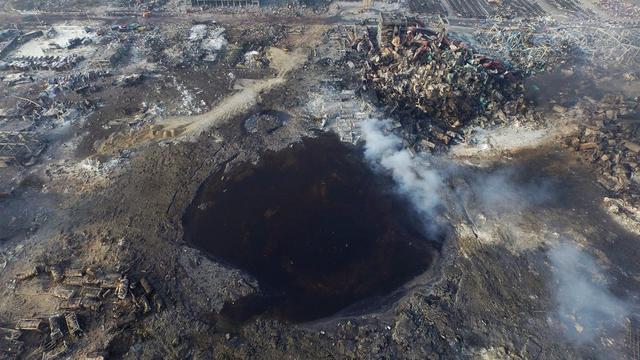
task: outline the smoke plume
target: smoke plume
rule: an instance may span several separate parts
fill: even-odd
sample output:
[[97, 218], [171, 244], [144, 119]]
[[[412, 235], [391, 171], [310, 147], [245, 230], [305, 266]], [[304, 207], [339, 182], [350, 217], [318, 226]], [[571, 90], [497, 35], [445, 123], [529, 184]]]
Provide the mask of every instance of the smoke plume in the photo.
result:
[[[522, 169], [510, 167], [484, 172], [449, 165], [445, 166], [436, 158], [423, 155], [413, 155], [403, 147], [403, 139], [392, 133], [391, 121], [369, 119], [360, 124], [365, 144], [365, 156], [373, 166], [391, 174], [400, 192], [408, 197], [416, 209], [425, 217], [432, 217], [436, 208], [440, 205], [447, 189], [444, 185], [446, 180], [454, 176], [463, 176], [470, 187], [455, 189], [458, 198], [482, 213], [492, 213], [498, 219], [502, 227], [515, 233], [515, 239], [530, 235], [528, 230], [520, 229], [518, 223], [522, 215], [536, 206], [550, 206], [559, 201], [554, 192], [554, 180], [543, 177], [528, 178], [520, 176]], [[629, 314], [630, 306], [626, 302], [615, 297], [606, 287], [605, 276], [592, 257], [565, 242], [551, 249], [548, 256], [552, 265], [553, 286], [557, 308], [557, 314], [567, 329], [568, 338], [578, 343], [590, 341], [603, 330], [611, 330], [618, 326], [625, 315]]]
[[621, 326], [623, 318], [630, 313], [630, 305], [613, 295], [607, 288], [606, 278], [592, 256], [580, 251], [575, 247], [567, 243], [561, 243], [550, 251], [548, 256], [554, 268], [553, 277], [557, 285], [555, 294], [558, 305], [558, 314], [567, 329], [566, 333], [571, 340], [581, 343], [593, 340], [598, 333], [603, 330], [613, 330]]
[[413, 156], [408, 150], [404, 149], [402, 139], [389, 131], [391, 124], [389, 120], [378, 120], [370, 119], [364, 121], [361, 126], [363, 137], [365, 141], [365, 156], [373, 165], [390, 173], [400, 192], [408, 197], [415, 209], [425, 216], [432, 216], [435, 209], [441, 202], [439, 194], [443, 181], [440, 175], [431, 165], [428, 158], [421, 156]]

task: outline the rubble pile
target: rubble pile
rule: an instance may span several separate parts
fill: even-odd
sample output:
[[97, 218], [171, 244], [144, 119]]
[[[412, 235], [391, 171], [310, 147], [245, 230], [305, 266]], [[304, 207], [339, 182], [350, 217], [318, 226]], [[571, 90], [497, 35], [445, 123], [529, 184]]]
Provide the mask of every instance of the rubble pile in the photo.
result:
[[265, 68], [269, 66], [269, 62], [263, 51], [261, 52], [254, 50], [244, 53], [244, 66], [248, 68], [258, 69], [259, 68]]
[[48, 82], [50, 86], [57, 86], [64, 90], [76, 91], [80, 92], [84, 89], [91, 86], [100, 78], [112, 76], [111, 72], [108, 70], [91, 70], [84, 73], [74, 73], [50, 79]]
[[418, 13], [429, 14], [435, 14], [446, 15], [448, 14], [447, 10], [440, 1], [436, 0], [413, 0], [409, 2], [409, 6], [411, 10]]
[[58, 71], [71, 69], [84, 59], [84, 57], [76, 55], [71, 55], [69, 56], [36, 56], [16, 57], [5, 63], [0, 63], [0, 69], [10, 69], [19, 71], [40, 70], [54, 70]]
[[74, 49], [82, 45], [90, 45], [93, 41], [91, 38], [87, 37], [77, 37], [68, 40], [68, 44], [66, 45], [66, 49], [70, 49], [68, 50]]
[[21, 32], [17, 29], [3, 29], [1, 30], [0, 31], [0, 41], [5, 41], [13, 38], [19, 35], [20, 33]]
[[[107, 314], [112, 320], [107, 332], [115, 331], [149, 314], [162, 311], [165, 303], [145, 276], [134, 281], [125, 274], [116, 272], [100, 271], [90, 268], [64, 268], [59, 265], [50, 265], [38, 264], [28, 271], [17, 276], [16, 282], [20, 283], [47, 275], [50, 283], [49, 295], [58, 302], [56, 313], [17, 320], [13, 329], [0, 328], [0, 333], [8, 331], [11, 336], [11, 344], [16, 350], [14, 355], [18, 356], [27, 348], [35, 349], [27, 356], [42, 355], [42, 359], [53, 359], [74, 350], [74, 344], [89, 331], [94, 318]], [[32, 342], [34, 336], [38, 339], [40, 346], [25, 346], [21, 338], [25, 332], [31, 333], [27, 341]]]
[[[386, 103], [402, 113], [403, 126], [412, 126], [410, 133], [419, 134], [424, 150], [434, 150], [439, 144], [444, 145], [463, 140], [461, 130], [464, 125], [475, 123], [482, 126], [507, 122], [510, 117], [519, 117], [516, 121], [528, 122], [533, 114], [527, 110], [523, 94], [523, 83], [520, 76], [512, 72], [500, 61], [478, 54], [459, 41], [449, 39], [445, 33], [414, 26], [408, 27], [406, 38], [402, 39], [396, 30], [389, 44], [383, 44], [379, 52], [375, 52], [366, 62], [365, 81]], [[352, 46], [355, 50], [362, 46], [364, 51], [370, 47], [369, 41], [360, 40]]]
[[225, 28], [217, 25], [212, 21], [208, 21], [204, 23], [198, 23], [184, 29], [185, 31], [170, 39], [165, 38], [156, 34], [148, 34], [143, 44], [145, 48], [145, 55], [154, 61], [169, 67], [181, 66], [186, 66], [191, 67], [199, 65], [212, 63], [220, 59], [220, 54], [228, 45]]
[[8, 74], [0, 77], [2, 81], [6, 86], [10, 87], [21, 84], [29, 83], [34, 81], [33, 77], [28, 75], [29, 74], [21, 73], [11, 73], [13, 74]]
[[565, 145], [575, 150], [586, 160], [592, 163], [599, 168], [599, 183], [614, 195], [622, 197], [634, 204], [640, 203], [640, 132], [640, 99], [625, 99], [620, 96], [607, 96], [600, 103], [589, 99], [576, 108], [568, 112], [567, 109], [558, 105], [554, 106], [555, 112], [566, 113], [570, 116], [585, 116], [588, 120], [587, 124], [582, 125], [577, 135], [565, 139]]
[[144, 81], [144, 74], [138, 73], [133, 73], [135, 74], [124, 75], [120, 76], [114, 83], [114, 85], [115, 85], [123, 87], [128, 87], [138, 85]]
[[[19, 117], [24, 121], [23, 130], [29, 132], [30, 137], [35, 138], [46, 138], [42, 131], [46, 131], [57, 127], [63, 125], [75, 122], [91, 113], [97, 106], [96, 102], [90, 100], [85, 98], [79, 101], [63, 100], [56, 100], [56, 96], [62, 91], [60, 84], [55, 83], [49, 83], [45, 89], [41, 91], [37, 98], [32, 99], [20, 98], [16, 103], [12, 111], [15, 117]], [[84, 88], [78, 88], [76, 91], [82, 92]], [[90, 87], [95, 85], [86, 85]]]

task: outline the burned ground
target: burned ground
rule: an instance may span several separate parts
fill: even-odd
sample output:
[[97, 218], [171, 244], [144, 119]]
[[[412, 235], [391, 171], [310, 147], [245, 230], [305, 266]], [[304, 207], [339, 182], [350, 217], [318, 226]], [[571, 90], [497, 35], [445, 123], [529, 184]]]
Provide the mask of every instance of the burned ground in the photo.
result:
[[[105, 2], [100, 4], [53, 1], [18, 4], [26, 13], [14, 12], [17, 2], [4, 2], [2, 35], [3, 47], [14, 37], [19, 45], [2, 55], [0, 114], [0, 203], [0, 358], [167, 358], [184, 359], [383, 358], [544, 359], [637, 357], [639, 197], [638, 92], [640, 88], [634, 27], [610, 14], [624, 4], [610, 1], [593, 4], [528, 1], [374, 3], [362, 11], [360, 3], [302, 4], [244, 9], [199, 9], [178, 1]], [[448, 24], [435, 17], [403, 13], [404, 4], [418, 12], [448, 14]], [[591, 268], [575, 269], [559, 255], [574, 254]], [[279, 293], [303, 288], [304, 294], [269, 303]], [[564, 283], [582, 285], [578, 298], [561, 289]], [[600, 27], [579, 20], [596, 16], [607, 22]], [[437, 242], [426, 249], [420, 244], [425, 237]], [[306, 143], [313, 152], [298, 158]], [[294, 205], [285, 196], [297, 189]], [[353, 251], [340, 249], [353, 241]], [[208, 236], [195, 240], [200, 229]]]

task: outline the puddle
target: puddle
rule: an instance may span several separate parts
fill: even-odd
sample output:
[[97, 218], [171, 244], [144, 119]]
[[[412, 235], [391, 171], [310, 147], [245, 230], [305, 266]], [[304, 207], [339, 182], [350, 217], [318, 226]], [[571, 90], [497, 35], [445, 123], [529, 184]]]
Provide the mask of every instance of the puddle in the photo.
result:
[[412, 278], [428, 269], [439, 245], [424, 236], [421, 223], [417, 220], [407, 201], [391, 191], [391, 180], [373, 172], [363, 161], [362, 151], [343, 144], [335, 136], [325, 135], [316, 139], [309, 139], [284, 151], [266, 154], [258, 165], [241, 165], [223, 179], [218, 173], [206, 181], [185, 214], [183, 221], [186, 242], [201, 249], [215, 259], [243, 269], [253, 275], [260, 283], [261, 293], [259, 297], [227, 305], [222, 313], [228, 322], [237, 323], [258, 315], [293, 322], [301, 322], [327, 317], [364, 300], [390, 293]]

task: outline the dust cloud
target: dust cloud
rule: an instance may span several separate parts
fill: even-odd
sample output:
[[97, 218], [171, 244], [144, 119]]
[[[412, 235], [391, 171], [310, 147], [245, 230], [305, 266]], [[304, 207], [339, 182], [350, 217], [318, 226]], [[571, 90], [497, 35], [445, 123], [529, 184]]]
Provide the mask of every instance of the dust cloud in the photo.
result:
[[[473, 203], [474, 208], [485, 213], [492, 213], [499, 218], [502, 225], [514, 233], [515, 237], [529, 235], [525, 229], [520, 229], [518, 219], [533, 207], [550, 205], [557, 200], [552, 179], [522, 179], [517, 169], [508, 167], [483, 173], [446, 164], [435, 156], [414, 155], [404, 148], [402, 139], [393, 133], [391, 120], [368, 119], [361, 124], [366, 158], [374, 168], [391, 174], [397, 186], [397, 191], [407, 196], [417, 211], [425, 217], [434, 217], [436, 209], [448, 195], [446, 191], [455, 191], [456, 197], [467, 203]], [[567, 242], [562, 242], [551, 248], [547, 255], [552, 267], [552, 283], [548, 285], [554, 295], [552, 299], [557, 304], [553, 311], [566, 328], [564, 332], [569, 340], [578, 344], [594, 341], [597, 335], [617, 328], [622, 325], [624, 317], [630, 313], [630, 304], [614, 296], [607, 288], [607, 278], [594, 259]], [[469, 187], [451, 190], [445, 185], [450, 178], [463, 176]]]

